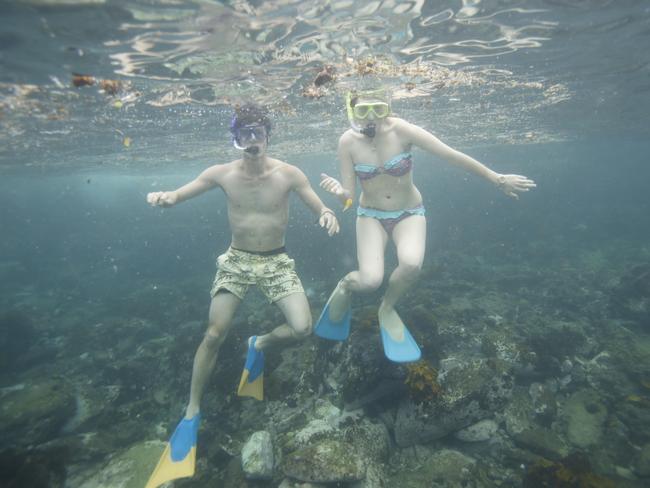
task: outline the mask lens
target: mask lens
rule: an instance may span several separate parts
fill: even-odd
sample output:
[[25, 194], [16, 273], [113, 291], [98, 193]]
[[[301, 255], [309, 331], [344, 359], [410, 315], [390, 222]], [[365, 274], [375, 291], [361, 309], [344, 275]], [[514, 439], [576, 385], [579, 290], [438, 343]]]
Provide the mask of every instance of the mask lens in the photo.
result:
[[380, 103], [372, 105], [372, 109], [376, 117], [381, 118], [382, 118], [386, 117], [389, 113], [389, 108], [388, 104], [384, 103]]
[[265, 139], [266, 135], [266, 131], [264, 126], [244, 126], [239, 129], [237, 134], [237, 138], [240, 143], [244, 143], [259, 142]]
[[382, 118], [386, 117], [389, 113], [389, 105], [383, 102], [378, 102], [376, 103], [360, 103], [354, 106], [354, 116], [359, 119], [366, 119], [371, 112], [378, 118]]

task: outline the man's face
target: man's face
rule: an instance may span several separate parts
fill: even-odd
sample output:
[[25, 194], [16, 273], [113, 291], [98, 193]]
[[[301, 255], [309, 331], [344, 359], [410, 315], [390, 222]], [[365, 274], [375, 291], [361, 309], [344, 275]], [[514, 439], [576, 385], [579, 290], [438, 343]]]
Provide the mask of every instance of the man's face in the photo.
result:
[[267, 141], [267, 133], [264, 125], [246, 125], [248, 126], [243, 126], [238, 129], [235, 134], [235, 139], [236, 145], [247, 153], [255, 156], [261, 154], [263, 154], [266, 149]]

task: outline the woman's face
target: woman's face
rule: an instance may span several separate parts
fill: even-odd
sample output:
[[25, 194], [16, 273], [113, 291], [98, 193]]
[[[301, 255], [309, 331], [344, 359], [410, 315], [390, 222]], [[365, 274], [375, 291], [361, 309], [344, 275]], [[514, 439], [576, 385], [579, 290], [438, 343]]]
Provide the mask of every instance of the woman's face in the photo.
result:
[[358, 126], [366, 127], [370, 125], [378, 126], [390, 115], [390, 106], [386, 101], [375, 98], [358, 98], [352, 109], [355, 122]]

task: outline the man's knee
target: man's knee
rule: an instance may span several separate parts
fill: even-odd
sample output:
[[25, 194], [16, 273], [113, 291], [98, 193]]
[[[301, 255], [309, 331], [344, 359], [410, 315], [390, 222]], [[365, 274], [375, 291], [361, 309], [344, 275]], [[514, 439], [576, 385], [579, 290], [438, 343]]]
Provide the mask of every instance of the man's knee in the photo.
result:
[[221, 331], [217, 329], [209, 328], [205, 334], [203, 340], [203, 344], [208, 350], [216, 352], [221, 346], [225, 339], [225, 334]]
[[299, 323], [294, 325], [292, 328], [294, 332], [294, 336], [298, 339], [302, 339], [308, 337], [312, 332], [312, 320], [311, 315], [303, 320]]

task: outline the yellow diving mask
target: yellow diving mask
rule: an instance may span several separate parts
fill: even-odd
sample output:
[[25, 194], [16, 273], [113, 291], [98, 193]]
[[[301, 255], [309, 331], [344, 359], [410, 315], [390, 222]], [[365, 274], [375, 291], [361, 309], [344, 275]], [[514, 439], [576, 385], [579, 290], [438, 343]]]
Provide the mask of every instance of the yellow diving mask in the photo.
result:
[[387, 117], [390, 113], [390, 107], [388, 103], [384, 102], [359, 102], [352, 108], [354, 117], [358, 119], [363, 120], [367, 118], [371, 114], [373, 114], [375, 118], [383, 118]]
[[391, 114], [390, 98], [384, 89], [375, 90], [354, 92], [348, 92], [346, 96], [346, 106], [349, 119], [355, 118], [360, 120], [364, 120], [372, 114], [376, 118], [384, 118]]

